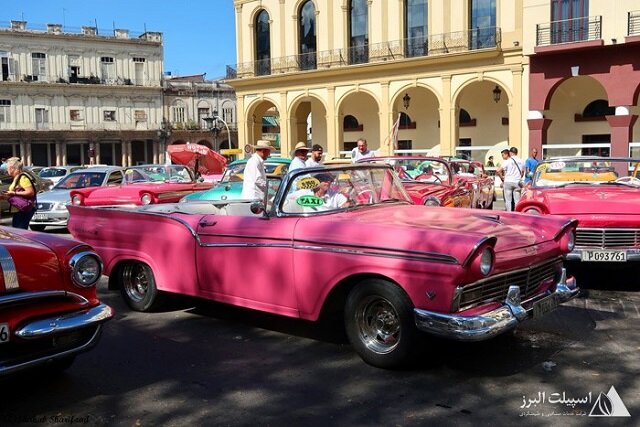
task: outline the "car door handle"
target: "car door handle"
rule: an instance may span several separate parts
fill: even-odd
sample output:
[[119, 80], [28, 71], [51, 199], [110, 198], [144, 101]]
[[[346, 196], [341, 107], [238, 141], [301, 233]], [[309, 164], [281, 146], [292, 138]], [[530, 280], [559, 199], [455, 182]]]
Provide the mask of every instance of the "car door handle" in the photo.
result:
[[211, 220], [204, 220], [204, 219], [199, 221], [199, 225], [200, 227], [204, 227], [213, 226], [217, 224], [217, 221]]

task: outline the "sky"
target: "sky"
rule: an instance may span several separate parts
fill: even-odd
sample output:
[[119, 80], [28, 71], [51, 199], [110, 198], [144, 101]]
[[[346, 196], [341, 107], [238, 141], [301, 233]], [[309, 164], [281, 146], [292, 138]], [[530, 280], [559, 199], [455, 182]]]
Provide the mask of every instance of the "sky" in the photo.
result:
[[106, 1], [84, 0], [0, 0], [0, 27], [7, 28], [11, 20], [27, 20], [27, 28], [34, 24], [43, 29], [47, 23], [57, 23], [78, 29], [82, 26], [95, 26], [96, 21], [99, 30], [112, 31], [113, 27], [127, 29], [133, 32], [155, 31], [163, 33], [164, 57], [164, 70], [180, 76], [206, 73], [206, 79], [224, 78], [227, 66], [236, 64], [235, 35], [235, 16], [233, 0], [110, 0]]

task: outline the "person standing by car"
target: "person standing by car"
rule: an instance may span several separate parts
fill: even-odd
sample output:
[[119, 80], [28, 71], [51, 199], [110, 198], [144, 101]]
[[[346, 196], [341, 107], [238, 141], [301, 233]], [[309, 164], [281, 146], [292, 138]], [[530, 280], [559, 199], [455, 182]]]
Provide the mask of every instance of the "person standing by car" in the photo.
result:
[[531, 151], [531, 155], [525, 162], [525, 185], [531, 182], [536, 169], [539, 162], [537, 158], [538, 151], [535, 147]]
[[305, 168], [306, 166], [307, 155], [309, 150], [305, 142], [298, 142], [294, 148], [294, 154], [291, 162], [289, 166], [288, 170], [291, 171], [298, 169]]
[[34, 183], [27, 173], [23, 171], [23, 164], [19, 157], [13, 157], [6, 160], [7, 169], [7, 173], [14, 178], [8, 190], [1, 193], [0, 197], [7, 200], [10, 204], [13, 215], [12, 220], [12, 227], [17, 228], [28, 229], [28, 225], [35, 212], [36, 198], [36, 192]]
[[505, 209], [508, 211], [513, 211], [520, 198], [520, 183], [523, 173], [522, 169], [514, 158], [512, 157], [509, 149], [503, 149], [501, 153], [503, 160], [502, 164], [496, 171], [496, 175], [499, 176], [503, 183], [503, 192], [505, 203]]
[[307, 167], [318, 167], [322, 166], [323, 147], [322, 146], [318, 144], [314, 144], [312, 147], [312, 151], [311, 155], [309, 159], [307, 159], [306, 164]]
[[264, 161], [269, 157], [270, 153], [273, 148], [268, 140], [259, 140], [253, 147], [255, 152], [247, 162], [244, 171], [243, 184], [241, 196], [242, 199], [263, 200], [265, 196], [267, 181], [264, 165]]
[[352, 150], [351, 155], [351, 159], [352, 163], [354, 163], [361, 159], [375, 157], [375, 152], [368, 149], [368, 144], [366, 139], [360, 138], [357, 142], [357, 146]]

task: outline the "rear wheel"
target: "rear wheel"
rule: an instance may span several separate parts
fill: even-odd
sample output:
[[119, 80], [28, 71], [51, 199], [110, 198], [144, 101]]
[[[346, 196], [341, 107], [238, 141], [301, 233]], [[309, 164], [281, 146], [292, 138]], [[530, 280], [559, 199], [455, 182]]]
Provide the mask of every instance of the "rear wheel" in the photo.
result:
[[151, 311], [160, 307], [164, 296], [157, 289], [153, 272], [149, 266], [140, 262], [130, 262], [119, 268], [119, 273], [118, 278], [120, 291], [123, 298], [129, 307], [136, 311], [145, 312]]
[[419, 338], [419, 332], [415, 326], [412, 303], [404, 291], [394, 284], [384, 280], [376, 279], [369, 279], [358, 284], [348, 295], [345, 308], [345, 325], [347, 334], [351, 344], [364, 361], [374, 366], [382, 368], [396, 368], [411, 364], [419, 353], [417, 345]]
[[30, 229], [34, 231], [38, 231], [41, 232], [45, 230], [46, 226], [44, 225], [29, 225]]

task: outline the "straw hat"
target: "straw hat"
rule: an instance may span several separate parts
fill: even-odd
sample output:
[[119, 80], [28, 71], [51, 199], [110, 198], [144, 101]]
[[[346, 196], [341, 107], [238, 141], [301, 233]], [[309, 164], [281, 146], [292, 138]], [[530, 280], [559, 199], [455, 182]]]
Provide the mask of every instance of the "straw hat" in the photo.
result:
[[255, 149], [254, 150], [266, 149], [273, 150], [274, 148], [269, 140], [258, 140], [255, 145], [251, 146]]
[[295, 152], [298, 151], [310, 151], [310, 148], [306, 146], [308, 145], [306, 143], [301, 141], [296, 144], [293, 151]]

